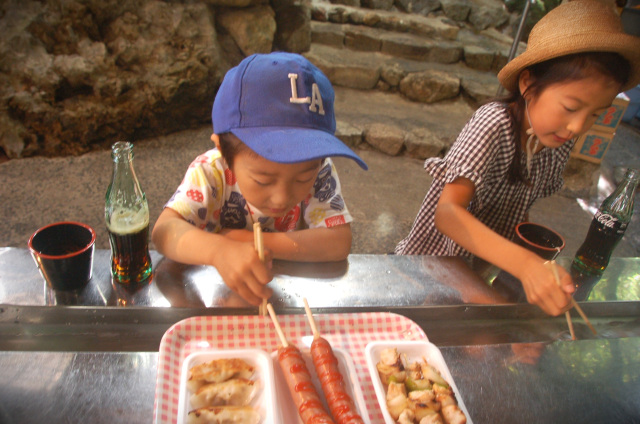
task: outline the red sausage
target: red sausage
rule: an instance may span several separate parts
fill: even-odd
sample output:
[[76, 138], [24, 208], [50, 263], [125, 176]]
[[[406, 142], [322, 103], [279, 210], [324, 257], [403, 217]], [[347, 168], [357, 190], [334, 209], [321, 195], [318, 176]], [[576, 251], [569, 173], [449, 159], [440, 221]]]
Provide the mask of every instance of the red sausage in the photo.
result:
[[292, 345], [278, 348], [278, 360], [284, 376], [300, 416], [305, 424], [334, 424], [333, 420], [325, 410], [323, 406], [320, 398], [311, 380], [311, 376], [299, 349]]
[[364, 422], [361, 417], [357, 412], [354, 402], [346, 391], [344, 379], [338, 368], [338, 361], [333, 352], [331, 346], [328, 341], [320, 337], [314, 339], [311, 346], [311, 354], [315, 368], [332, 415], [338, 424], [363, 424]]

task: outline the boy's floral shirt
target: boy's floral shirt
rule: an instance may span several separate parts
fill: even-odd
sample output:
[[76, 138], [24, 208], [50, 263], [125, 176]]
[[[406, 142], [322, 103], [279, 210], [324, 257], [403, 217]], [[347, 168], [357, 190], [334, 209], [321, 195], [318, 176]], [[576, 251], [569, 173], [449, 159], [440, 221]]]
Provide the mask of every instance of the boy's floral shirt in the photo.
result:
[[174, 210], [193, 225], [211, 232], [218, 232], [223, 228], [252, 230], [254, 222], [260, 222], [264, 231], [284, 232], [310, 228], [331, 227], [351, 222], [352, 218], [342, 197], [340, 184], [336, 169], [330, 158], [325, 159], [313, 186], [304, 200], [282, 217], [271, 219], [245, 200], [236, 182], [234, 174], [228, 167], [217, 149], [212, 149], [197, 157], [190, 165], [180, 186], [165, 206]]

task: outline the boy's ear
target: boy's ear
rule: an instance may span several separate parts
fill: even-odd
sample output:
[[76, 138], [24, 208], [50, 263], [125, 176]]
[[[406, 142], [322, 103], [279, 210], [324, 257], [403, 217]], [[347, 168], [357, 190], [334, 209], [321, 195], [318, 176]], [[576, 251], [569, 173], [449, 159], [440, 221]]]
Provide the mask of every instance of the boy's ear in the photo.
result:
[[220, 139], [218, 135], [216, 134], [212, 134], [211, 137], [211, 139], [214, 143], [217, 149], [220, 150]]
[[524, 94], [533, 81], [532, 82], [532, 77], [529, 71], [530, 70], [524, 69], [520, 74], [518, 78], [519, 91], [524, 98]]

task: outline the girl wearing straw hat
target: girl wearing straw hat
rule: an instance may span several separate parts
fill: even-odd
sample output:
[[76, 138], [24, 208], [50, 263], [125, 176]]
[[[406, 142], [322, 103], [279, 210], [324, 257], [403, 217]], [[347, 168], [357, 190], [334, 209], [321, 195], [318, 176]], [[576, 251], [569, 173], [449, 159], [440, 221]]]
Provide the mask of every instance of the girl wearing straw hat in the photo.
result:
[[563, 183], [562, 175], [576, 138], [589, 129], [601, 113], [609, 107], [618, 93], [629, 89], [640, 83], [640, 38], [625, 34], [618, 15], [612, 5], [602, 0], [577, 0], [560, 5], [550, 12], [535, 25], [530, 34], [526, 51], [506, 65], [498, 75], [499, 82], [511, 93], [507, 98], [485, 104], [476, 111], [444, 158], [429, 158], [424, 167], [434, 178], [410, 233], [396, 248], [396, 254], [457, 255], [484, 260], [510, 273], [521, 281], [529, 302], [537, 305], [548, 314], [558, 315], [567, 308], [574, 288], [571, 278], [565, 270], [560, 268], [561, 288], [557, 285], [553, 274], [535, 254], [511, 242], [516, 224], [526, 220], [529, 209], [537, 198], [549, 196], [559, 190]]

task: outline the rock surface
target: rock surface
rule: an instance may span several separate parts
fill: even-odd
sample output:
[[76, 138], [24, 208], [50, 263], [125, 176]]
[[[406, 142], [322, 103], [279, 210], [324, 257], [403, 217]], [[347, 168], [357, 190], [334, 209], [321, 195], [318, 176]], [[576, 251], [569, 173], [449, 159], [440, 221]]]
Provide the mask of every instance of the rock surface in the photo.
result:
[[[210, 122], [211, 102], [226, 71], [248, 54], [278, 50], [304, 53], [326, 72], [336, 86], [397, 93], [390, 101], [438, 102], [453, 97], [464, 97], [476, 103], [494, 90], [497, 57], [503, 57], [511, 41], [488, 37], [486, 31], [493, 30], [499, 34], [509, 26], [501, 18], [506, 12], [500, 0], [356, 0], [333, 3], [321, 0], [185, 0], [181, 1], [137, 0], [122, 2], [114, 0], [8, 0], [0, 5], [0, 148], [7, 158], [77, 154], [105, 147], [119, 139], [138, 139], [201, 126]], [[452, 128], [461, 124], [451, 121]]]
[[211, 102], [225, 72], [247, 55], [257, 52], [270, 52], [275, 46], [300, 53], [310, 48], [310, 6], [308, 1], [274, 1], [278, 7], [272, 7], [268, 0], [221, 0], [170, 2], [151, 0], [118, 1], [114, 0], [48, 0], [43, 2], [28, 0], [8, 0], [0, 6], [0, 147], [9, 158], [16, 158], [33, 155], [57, 155], [76, 154], [107, 145], [118, 139], [136, 139], [200, 126], [210, 120]]

